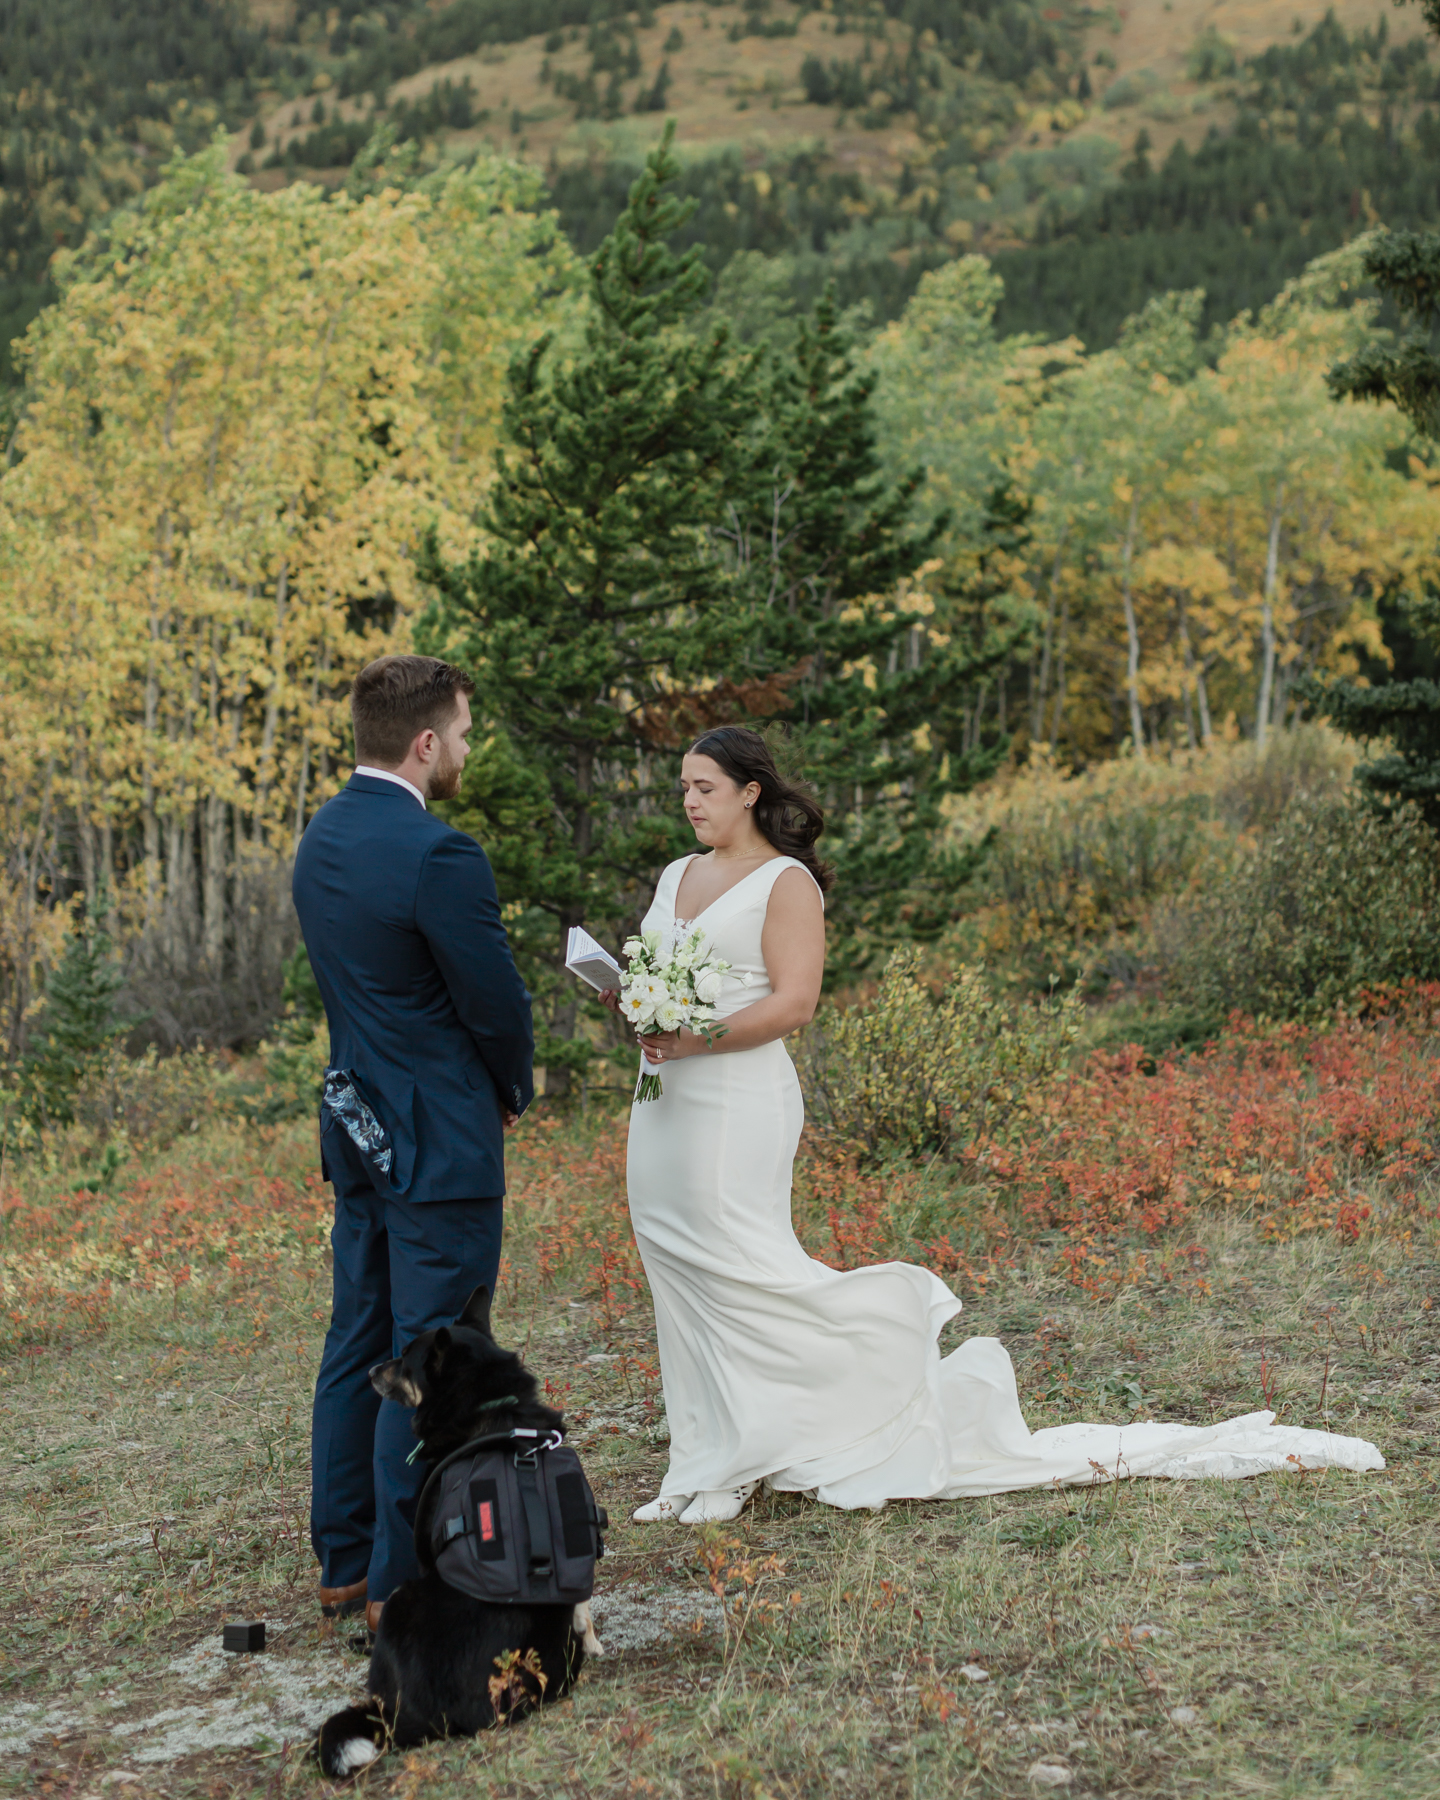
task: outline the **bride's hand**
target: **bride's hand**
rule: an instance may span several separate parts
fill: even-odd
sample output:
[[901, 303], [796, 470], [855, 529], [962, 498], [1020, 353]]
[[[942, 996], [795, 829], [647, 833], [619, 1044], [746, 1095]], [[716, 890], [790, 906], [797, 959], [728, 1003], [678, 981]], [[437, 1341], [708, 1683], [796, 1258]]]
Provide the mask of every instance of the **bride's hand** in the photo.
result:
[[641, 1036], [639, 1040], [647, 1063], [656, 1064], [680, 1060], [694, 1053], [704, 1040], [682, 1029], [676, 1031], [652, 1033]]

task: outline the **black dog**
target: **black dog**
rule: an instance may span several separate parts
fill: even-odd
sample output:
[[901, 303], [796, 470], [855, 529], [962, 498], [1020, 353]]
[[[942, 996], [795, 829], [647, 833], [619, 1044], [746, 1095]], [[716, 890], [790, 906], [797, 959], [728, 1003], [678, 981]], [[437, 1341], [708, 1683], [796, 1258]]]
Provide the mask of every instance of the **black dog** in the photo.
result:
[[[387, 1746], [407, 1747], [438, 1736], [475, 1734], [564, 1695], [574, 1683], [586, 1655], [601, 1653], [587, 1605], [499, 1605], [459, 1592], [432, 1570], [394, 1590], [383, 1605], [369, 1670], [367, 1703], [333, 1715], [320, 1729], [314, 1751], [326, 1775], [343, 1779], [373, 1761]], [[454, 1326], [425, 1333], [400, 1358], [376, 1366], [369, 1377], [377, 1393], [415, 1409], [415, 1430], [430, 1468], [483, 1434], [523, 1431], [559, 1434], [563, 1416], [537, 1399], [537, 1383], [516, 1354], [501, 1349], [490, 1334], [490, 1297], [483, 1286], [475, 1291]]]

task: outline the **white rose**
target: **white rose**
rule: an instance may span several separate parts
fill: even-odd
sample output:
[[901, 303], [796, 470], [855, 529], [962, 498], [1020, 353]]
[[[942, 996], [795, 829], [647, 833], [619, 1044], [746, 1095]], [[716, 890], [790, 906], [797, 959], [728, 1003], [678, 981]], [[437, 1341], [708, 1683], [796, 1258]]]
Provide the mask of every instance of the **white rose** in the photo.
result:
[[679, 1004], [672, 999], [668, 999], [655, 1010], [655, 1022], [660, 1031], [675, 1031], [682, 1022], [682, 1012]]
[[708, 970], [699, 976], [695, 983], [696, 999], [703, 1004], [710, 1005], [717, 1001], [721, 993], [723, 978], [720, 974], [712, 970]]

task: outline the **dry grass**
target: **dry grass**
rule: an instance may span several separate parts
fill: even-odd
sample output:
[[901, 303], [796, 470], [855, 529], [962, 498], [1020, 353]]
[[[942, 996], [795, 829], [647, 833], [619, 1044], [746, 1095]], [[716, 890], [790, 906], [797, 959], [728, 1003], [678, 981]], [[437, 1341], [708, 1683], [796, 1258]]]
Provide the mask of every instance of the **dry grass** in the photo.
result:
[[[656, 1487], [666, 1457], [648, 1309], [623, 1225], [620, 1129], [596, 1123], [525, 1128], [516, 1147], [508, 1268], [496, 1317], [564, 1404], [596, 1487], [616, 1522], [602, 1575], [599, 1616], [618, 1653], [588, 1668], [574, 1697], [515, 1730], [387, 1760], [362, 1782], [382, 1795], [808, 1796], [1035, 1793], [1038, 1763], [1064, 1770], [1071, 1794], [1415, 1795], [1438, 1785], [1436, 1452], [1440, 1447], [1440, 1259], [1433, 1191], [1345, 1243], [1332, 1229], [1274, 1241], [1249, 1216], [1202, 1214], [1102, 1300], [1058, 1274], [1059, 1236], [1029, 1244], [966, 1282], [963, 1331], [999, 1333], [1014, 1353], [1031, 1424], [1140, 1411], [1201, 1421], [1274, 1403], [1288, 1420], [1368, 1435], [1390, 1458], [1386, 1474], [1282, 1476], [1244, 1484], [1146, 1484], [839, 1515], [792, 1496], [765, 1497], [734, 1527], [704, 1537], [623, 1522]], [[328, 1300], [310, 1127], [247, 1133], [220, 1123], [136, 1167], [118, 1196], [75, 1195], [78, 1150], [21, 1171], [9, 1221], [3, 1317], [0, 1698], [0, 1793], [252, 1795], [323, 1791], [301, 1748], [306, 1722], [355, 1687], [364, 1664], [316, 1620], [306, 1522], [308, 1400]], [[272, 1622], [264, 1657], [226, 1660], [214, 1649], [222, 1620], [240, 1615]], [[807, 1188], [807, 1227], [819, 1244], [824, 1207]]]
[[[682, 0], [655, 8], [653, 25], [636, 30], [647, 84], [665, 57], [672, 73], [666, 113], [678, 120], [682, 147], [687, 153], [738, 144], [755, 163], [773, 151], [814, 143], [840, 168], [857, 172], [872, 186], [887, 189], [925, 148], [911, 121], [897, 120], [882, 130], [864, 129], [837, 109], [806, 104], [799, 72], [806, 56], [853, 58], [860, 53], [860, 32], [834, 37], [828, 8], [806, 12], [794, 37], [728, 39], [727, 30], [741, 8]], [[1186, 55], [1201, 30], [1215, 28], [1245, 57], [1291, 38], [1295, 20], [1308, 32], [1331, 8], [1326, 0], [1296, 0], [1282, 7], [1256, 0], [1131, 0], [1127, 7], [1096, 12], [1084, 38], [1088, 61], [1102, 50], [1114, 59], [1116, 69], [1095, 71], [1096, 100], [1086, 109], [1072, 108], [1056, 130], [1050, 106], [1033, 115], [1027, 107], [1011, 136], [990, 153], [1001, 158], [1022, 147], [1057, 143], [1064, 135], [1096, 135], [1128, 149], [1140, 127], [1149, 131], [1156, 156], [1163, 157], [1178, 138], [1195, 149], [1212, 126], [1227, 127], [1232, 114], [1221, 83], [1194, 83], [1185, 76]], [[664, 126], [660, 115], [581, 122], [540, 78], [545, 41], [539, 36], [423, 69], [393, 85], [392, 98], [415, 100], [441, 80], [473, 82], [477, 106], [490, 114], [478, 128], [447, 138], [454, 148], [482, 145], [541, 164], [648, 146]], [[1379, 5], [1376, 0], [1339, 0], [1333, 9], [1348, 31], [1375, 25], [1383, 16], [1396, 42], [1425, 31], [1418, 9]], [[288, 102], [260, 110], [271, 147], [310, 132], [308, 104]], [[1109, 82], [1143, 70], [1155, 75], [1160, 87], [1143, 102], [1107, 111], [1097, 97]], [[553, 69], [583, 74], [590, 64], [582, 38], [549, 57]], [[889, 20], [884, 35], [899, 48], [909, 44], [909, 28]], [[361, 117], [369, 102], [339, 102], [340, 117]], [[686, 42], [668, 54], [661, 47], [677, 26]], [[248, 133], [240, 131], [232, 141], [232, 163], [244, 152]], [[257, 180], [277, 186], [285, 175], [273, 170]]]
[[[740, 10], [685, 0], [656, 8], [653, 23], [636, 31], [646, 83], [652, 82], [662, 60], [670, 65], [671, 80], [666, 115], [629, 115], [611, 124], [580, 120], [540, 77], [545, 39], [539, 36], [428, 67], [393, 84], [391, 101], [420, 99], [440, 80], [473, 83], [476, 110], [491, 115], [472, 131], [448, 133], [447, 142], [454, 149], [481, 145], [543, 165], [618, 148], [642, 151], [660, 136], [666, 116], [678, 118], [683, 148], [693, 153], [736, 143], [759, 159], [771, 151], [819, 141], [841, 168], [854, 169], [875, 184], [893, 183], [921, 141], [907, 125], [868, 131], [806, 101], [799, 74], [806, 55], [857, 56], [862, 40], [856, 31], [836, 40], [824, 12], [808, 13], [794, 37], [728, 39], [727, 29]], [[280, 148], [310, 132], [309, 105], [287, 102], [260, 112], [270, 145]], [[583, 34], [547, 58], [555, 72], [584, 76], [591, 62]], [[339, 117], [364, 117], [368, 100], [337, 102]], [[667, 54], [661, 47], [677, 27], [685, 39], [684, 48]], [[886, 30], [897, 43], [909, 43], [909, 33], [893, 23]], [[242, 153], [247, 138], [239, 133], [232, 146], [232, 161]], [[627, 104], [640, 83], [626, 84]]]

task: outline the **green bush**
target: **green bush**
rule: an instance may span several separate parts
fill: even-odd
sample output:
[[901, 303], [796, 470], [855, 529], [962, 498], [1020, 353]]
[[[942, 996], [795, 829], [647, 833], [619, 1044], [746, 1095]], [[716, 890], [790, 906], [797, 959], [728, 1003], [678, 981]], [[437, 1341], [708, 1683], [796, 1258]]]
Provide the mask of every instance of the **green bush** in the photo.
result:
[[249, 1110], [260, 1123], [273, 1123], [314, 1114], [318, 1110], [329, 1053], [329, 1034], [322, 998], [303, 943], [286, 962], [283, 988], [284, 1014], [273, 1035], [258, 1046], [265, 1072], [264, 1093], [249, 1102]]
[[63, 956], [47, 978], [43, 1006], [18, 1073], [23, 1112], [36, 1127], [72, 1123], [76, 1092], [107, 1052], [134, 1022], [119, 1016], [115, 1000], [124, 980], [121, 965], [97, 909], [90, 909], [68, 938]]
[[804, 1037], [802, 1050], [809, 1113], [823, 1133], [875, 1160], [896, 1152], [913, 1157], [953, 1154], [983, 1136], [1003, 1140], [1023, 1130], [1066, 1059], [1080, 1031], [1083, 1005], [1078, 995], [1016, 1007], [995, 996], [979, 967], [962, 967], [937, 995], [923, 978], [919, 950], [907, 945], [890, 956], [873, 1001], [847, 1008], [826, 1006]]
[[988, 845], [951, 941], [957, 960], [980, 960], [1039, 991], [1057, 974], [1067, 982], [1117, 962], [1150, 962], [1152, 921], [1158, 912], [1218, 883], [1247, 837], [1273, 824], [1297, 794], [1338, 795], [1356, 760], [1353, 748], [1328, 729], [1305, 726], [1274, 734], [1263, 753], [1252, 744], [1223, 744], [1166, 759], [1122, 757], [1070, 775], [1044, 759], [966, 798], [954, 808], [956, 846]]
[[74, 1123], [103, 1143], [117, 1136], [140, 1148], [158, 1148], [234, 1110], [234, 1083], [223, 1058], [203, 1048], [164, 1056], [153, 1043], [140, 1056], [129, 1057], [116, 1048], [92, 1066], [73, 1098]]
[[1102, 95], [1102, 105], [1107, 111], [1137, 104], [1153, 92], [1159, 84], [1159, 78], [1149, 69], [1139, 69], [1126, 74], [1107, 87]]
[[1232, 864], [1223, 881], [1178, 915], [1171, 928], [1169, 990], [1203, 1011], [1236, 1009], [1261, 1018], [1304, 1019], [1326, 1015], [1364, 989], [1413, 979], [1440, 980], [1440, 843], [1412, 807], [1385, 814], [1353, 795], [1336, 800], [1302, 795], [1291, 801], [1274, 825]]
[[1191, 81], [1210, 81], [1223, 79], [1234, 74], [1238, 65], [1234, 47], [1230, 40], [1219, 33], [1212, 25], [1205, 28], [1196, 38], [1186, 56], [1186, 74]]

